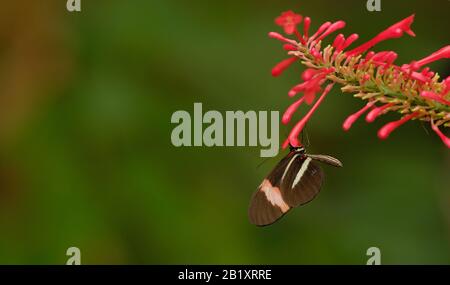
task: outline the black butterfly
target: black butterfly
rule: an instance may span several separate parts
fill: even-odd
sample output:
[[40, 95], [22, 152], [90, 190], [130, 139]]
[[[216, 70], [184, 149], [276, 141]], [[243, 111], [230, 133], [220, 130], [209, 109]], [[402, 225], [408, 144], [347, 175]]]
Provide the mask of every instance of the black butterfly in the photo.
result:
[[341, 167], [344, 165], [337, 159], [327, 155], [313, 155], [305, 153], [305, 147], [294, 147], [290, 146], [290, 151], [288, 155], [281, 160], [267, 177], [263, 181], [254, 194], [251, 200], [248, 212], [250, 222], [258, 226], [264, 226], [272, 224], [278, 220], [292, 208], [308, 203], [319, 193], [324, 177], [323, 170], [313, 161], [320, 161], [336, 167]]

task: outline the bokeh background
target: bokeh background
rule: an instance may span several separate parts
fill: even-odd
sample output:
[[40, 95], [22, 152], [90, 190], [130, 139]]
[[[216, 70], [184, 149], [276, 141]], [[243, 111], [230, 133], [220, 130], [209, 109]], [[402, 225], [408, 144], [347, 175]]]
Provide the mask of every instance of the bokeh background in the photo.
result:
[[[449, 1], [382, 1], [382, 13], [368, 13], [365, 1], [237, 0], [230, 1], [182, 0], [82, 1], [82, 13], [67, 13], [65, 0], [19, 1], [1, 1], [0, 16], [0, 264], [65, 264], [67, 247], [79, 246], [85, 264], [366, 264], [366, 249], [372, 246], [380, 247], [384, 264], [450, 264], [450, 154], [436, 136], [418, 122], [409, 123], [397, 131], [386, 141], [379, 141], [375, 134], [382, 124], [398, 116], [386, 116], [371, 125], [358, 121], [348, 134], [341, 130], [341, 122], [363, 103], [336, 89], [329, 95], [308, 126], [311, 145], [308, 152], [332, 154], [344, 161], [344, 169], [325, 168], [326, 180], [321, 193], [314, 202], [295, 210], [272, 227], [256, 228], [247, 222], [247, 208], [250, 196], [280, 157], [271, 159], [260, 167], [259, 147], [197, 148], [174, 148], [170, 141], [172, 113], [177, 110], [193, 111], [193, 102], [202, 102], [204, 110], [284, 110], [290, 103], [285, 93], [298, 81], [301, 66], [295, 66], [278, 79], [270, 76], [271, 67], [286, 56], [278, 42], [267, 38], [267, 32], [281, 30], [272, 22], [281, 12], [290, 9], [313, 18], [313, 29], [324, 21], [341, 19], [347, 22], [345, 33], [360, 33], [360, 43], [406, 16], [416, 12], [415, 39], [407, 36], [380, 44], [376, 50], [395, 49], [400, 55], [398, 62], [406, 62], [423, 57], [449, 43]], [[431, 66], [443, 76], [450, 75], [449, 61], [441, 61]], [[279, 133], [286, 134], [290, 128], [282, 127]]]

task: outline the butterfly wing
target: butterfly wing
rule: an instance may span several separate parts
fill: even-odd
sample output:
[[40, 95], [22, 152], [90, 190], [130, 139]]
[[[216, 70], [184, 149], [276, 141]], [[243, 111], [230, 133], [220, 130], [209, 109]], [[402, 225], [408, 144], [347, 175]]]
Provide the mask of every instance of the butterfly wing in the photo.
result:
[[288, 165], [296, 158], [296, 154], [291, 152], [277, 164], [270, 174], [266, 177], [253, 195], [248, 209], [248, 214], [250, 222], [258, 226], [264, 226], [269, 225], [280, 219], [283, 215], [289, 211], [290, 207], [284, 200], [282, 196], [280, 187], [283, 176]]
[[342, 163], [337, 159], [327, 155], [313, 155], [294, 152], [290, 152], [285, 158], [281, 160], [269, 175], [263, 181], [254, 194], [251, 200], [248, 212], [250, 222], [256, 225], [261, 226], [270, 225], [279, 219], [292, 208], [308, 203], [316, 197], [320, 191], [324, 178], [324, 174], [321, 168], [313, 161], [320, 161], [336, 167], [343, 167]]
[[300, 156], [296, 157], [289, 169], [286, 169], [286, 174], [281, 184], [281, 193], [284, 200], [290, 207], [296, 207], [307, 203], [314, 199], [320, 191], [323, 182], [324, 176], [322, 169], [317, 164], [313, 162], [312, 158], [300, 154]]
[[343, 167], [343, 164], [337, 159], [331, 156], [327, 155], [320, 155], [322, 154], [317, 155], [309, 154], [305, 154], [306, 156], [318, 161], [323, 162], [336, 167]]

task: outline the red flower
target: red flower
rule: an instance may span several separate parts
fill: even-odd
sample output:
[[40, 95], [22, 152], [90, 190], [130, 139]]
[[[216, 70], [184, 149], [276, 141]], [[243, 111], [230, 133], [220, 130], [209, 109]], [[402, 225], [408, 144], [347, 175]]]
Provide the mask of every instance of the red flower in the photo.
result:
[[301, 23], [303, 18], [301, 15], [297, 14], [296, 15], [293, 11], [289, 10], [290, 11], [283, 12], [280, 16], [275, 19], [275, 23], [280, 26], [284, 29], [285, 33], [289, 35], [294, 33], [296, 29], [297, 25]]
[[404, 32], [405, 32], [411, 36], [415, 36], [414, 32], [411, 29], [411, 25], [414, 20], [414, 15], [411, 16], [393, 25], [379, 34], [375, 37], [369, 41], [358, 47], [346, 53], [349, 56], [355, 56], [360, 54], [366, 51], [374, 46], [378, 43], [385, 40], [393, 38], [398, 38], [402, 36]]
[[[413, 15], [391, 26], [367, 42], [349, 51], [344, 51], [359, 38], [358, 34], [352, 34], [347, 37], [342, 34], [337, 35], [332, 43], [323, 48], [326, 37], [345, 27], [345, 21], [326, 22], [319, 27], [313, 35], [309, 37], [311, 18], [305, 16], [303, 28], [303, 37], [299, 32], [296, 26], [302, 22], [302, 16], [287, 10], [274, 21], [285, 29], [286, 34], [294, 34], [298, 38], [298, 42], [273, 32], [269, 33], [270, 37], [279, 40], [284, 43], [284, 47], [290, 57], [277, 64], [272, 71], [272, 76], [278, 76], [292, 64], [297, 61], [308, 68], [301, 74], [302, 82], [294, 86], [287, 94], [291, 97], [303, 92], [303, 95], [290, 105], [283, 115], [282, 123], [286, 124], [290, 122], [294, 114], [302, 104], [313, 105], [302, 119], [298, 121], [283, 144], [283, 149], [290, 145], [298, 147], [301, 143], [298, 138], [302, 130], [324, 99], [335, 83], [341, 84], [343, 92], [351, 93], [367, 102], [363, 108], [349, 116], [344, 122], [342, 126], [345, 131], [349, 130], [356, 121], [367, 112], [366, 121], [370, 123], [383, 114], [394, 111], [404, 115], [401, 119], [388, 123], [377, 132], [380, 139], [385, 139], [395, 130], [410, 120], [418, 120], [430, 122], [433, 130], [442, 140], [446, 146], [450, 148], [450, 139], [438, 128], [443, 127], [450, 127], [449, 99], [450, 85], [450, 77], [440, 81], [439, 75], [425, 66], [439, 59], [450, 58], [450, 46], [446, 46], [421, 60], [414, 61], [408, 64], [398, 65], [394, 63], [398, 57], [397, 53], [393, 51], [368, 51], [375, 45], [386, 40], [401, 37], [404, 33], [415, 36], [411, 28], [414, 19]], [[325, 84], [329, 84], [316, 102], [316, 96]]]
[[[300, 134], [304, 128], [306, 124], [311, 118], [314, 113], [322, 102], [327, 94], [329, 93], [334, 85], [334, 83], [329, 83], [331, 84], [328, 84], [320, 97], [313, 106], [308, 112], [294, 127], [291, 131], [288, 137], [283, 144], [282, 148], [286, 148], [289, 144], [295, 147], [301, 146], [301, 142], [299, 142], [298, 138]], [[296, 104], [300, 104], [302, 103], [298, 103]]]

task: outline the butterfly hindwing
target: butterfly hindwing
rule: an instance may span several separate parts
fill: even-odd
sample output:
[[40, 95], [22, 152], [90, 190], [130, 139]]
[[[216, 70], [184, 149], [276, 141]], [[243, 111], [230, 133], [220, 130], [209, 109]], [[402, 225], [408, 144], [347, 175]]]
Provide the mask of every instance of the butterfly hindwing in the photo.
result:
[[265, 179], [260, 186], [256, 192], [254, 193], [250, 203], [249, 210], [249, 218], [251, 223], [256, 225], [261, 226], [269, 225], [275, 222], [285, 214], [289, 211], [290, 207], [283, 201], [279, 188], [271, 185], [269, 181]]
[[286, 171], [286, 174], [281, 184], [281, 191], [284, 201], [291, 207], [296, 207], [307, 203], [314, 199], [319, 192], [323, 181], [324, 175], [322, 170], [311, 158], [304, 155], [299, 155]]
[[270, 225], [276, 221], [289, 211], [290, 207], [284, 200], [281, 193], [280, 185], [284, 171], [294, 155], [295, 154], [291, 152], [279, 162], [269, 175], [265, 178], [252, 197], [250, 203], [248, 211], [248, 215], [251, 223], [260, 226]]

